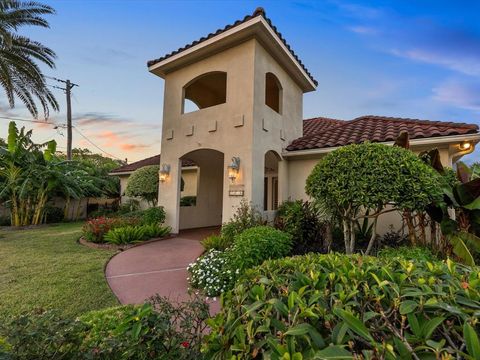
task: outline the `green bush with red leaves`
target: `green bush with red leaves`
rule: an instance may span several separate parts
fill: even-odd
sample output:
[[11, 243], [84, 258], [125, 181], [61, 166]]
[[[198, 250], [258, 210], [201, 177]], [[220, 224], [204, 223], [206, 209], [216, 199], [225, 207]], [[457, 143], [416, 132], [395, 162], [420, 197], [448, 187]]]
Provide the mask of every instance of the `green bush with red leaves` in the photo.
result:
[[98, 243], [105, 243], [105, 235], [111, 230], [117, 228], [129, 226], [134, 226], [140, 223], [139, 219], [135, 217], [123, 218], [119, 218], [99, 217], [97, 218], [89, 219], [85, 224], [82, 229], [83, 237], [87, 240], [91, 242]]

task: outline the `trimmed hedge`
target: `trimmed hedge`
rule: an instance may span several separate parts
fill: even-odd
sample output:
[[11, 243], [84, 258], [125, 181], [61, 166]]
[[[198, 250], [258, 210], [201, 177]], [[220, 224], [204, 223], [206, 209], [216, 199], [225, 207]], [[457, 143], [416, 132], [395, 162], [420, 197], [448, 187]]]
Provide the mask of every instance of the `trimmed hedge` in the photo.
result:
[[480, 359], [479, 333], [480, 329], [480, 269], [467, 267], [450, 261], [422, 262], [389, 256], [378, 258], [355, 255], [330, 254], [326, 255], [308, 255], [269, 261], [245, 274], [238, 282], [234, 290], [226, 293], [222, 300], [224, 309], [209, 322], [212, 330], [206, 339], [203, 349], [207, 359], [245, 359], [258, 358], [281, 359], [415, 359], [452, 359], [457, 356], [463, 359]]

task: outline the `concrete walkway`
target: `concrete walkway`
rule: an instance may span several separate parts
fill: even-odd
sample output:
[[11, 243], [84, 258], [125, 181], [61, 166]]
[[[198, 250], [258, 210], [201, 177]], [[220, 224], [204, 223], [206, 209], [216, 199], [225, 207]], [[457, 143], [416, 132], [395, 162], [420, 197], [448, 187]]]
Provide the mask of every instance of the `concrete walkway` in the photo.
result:
[[[115, 255], [107, 264], [105, 272], [106, 278], [112, 290], [122, 304], [135, 304], [142, 303], [150, 297], [156, 294], [167, 297], [175, 302], [188, 299], [187, 288], [188, 288], [186, 267], [196, 259], [204, 251], [200, 241], [211, 234], [218, 233], [218, 229], [213, 228], [182, 231], [177, 237], [150, 243], [132, 248]], [[211, 304], [211, 312], [218, 312], [218, 304]]]

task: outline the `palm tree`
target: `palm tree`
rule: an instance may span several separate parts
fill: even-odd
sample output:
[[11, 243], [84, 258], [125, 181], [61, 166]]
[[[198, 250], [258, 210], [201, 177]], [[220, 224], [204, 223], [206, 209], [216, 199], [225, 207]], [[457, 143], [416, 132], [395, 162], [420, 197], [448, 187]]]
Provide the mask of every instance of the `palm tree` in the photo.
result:
[[55, 98], [46, 85], [45, 77], [37, 63], [42, 63], [51, 68], [55, 67], [54, 60], [56, 56], [54, 51], [38, 42], [16, 33], [21, 26], [30, 25], [48, 28], [49, 24], [42, 15], [54, 14], [55, 10], [50, 6], [31, 1], [26, 2], [15, 0], [0, 0], [0, 83], [6, 94], [10, 107], [15, 107], [15, 97], [19, 98], [34, 117], [38, 118], [38, 109], [35, 101], [39, 101], [46, 119], [49, 115], [50, 109], [58, 111], [59, 107]]

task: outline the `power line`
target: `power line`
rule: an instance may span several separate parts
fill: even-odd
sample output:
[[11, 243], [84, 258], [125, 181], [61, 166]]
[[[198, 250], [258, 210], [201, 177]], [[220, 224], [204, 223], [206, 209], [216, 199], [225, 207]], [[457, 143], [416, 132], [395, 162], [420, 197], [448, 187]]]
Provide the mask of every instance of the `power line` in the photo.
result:
[[100, 151], [109, 156], [118, 160], [124, 161], [121, 159], [107, 152], [101, 148], [93, 142], [86, 136], [77, 128], [74, 126], [72, 126], [75, 131], [87, 141], [96, 148]]
[[17, 121], [25, 122], [36, 123], [45, 124], [58, 125], [58, 124], [46, 121], [35, 120], [27, 119], [12, 117], [0, 116], [0, 119], [10, 120]]

